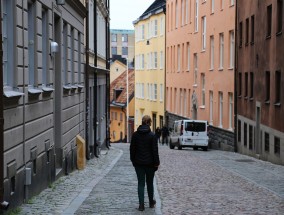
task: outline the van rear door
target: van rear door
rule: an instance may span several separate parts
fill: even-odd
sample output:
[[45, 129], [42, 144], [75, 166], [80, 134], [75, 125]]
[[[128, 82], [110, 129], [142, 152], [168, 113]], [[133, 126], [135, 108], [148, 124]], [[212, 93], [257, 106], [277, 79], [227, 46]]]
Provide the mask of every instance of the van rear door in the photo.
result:
[[208, 138], [207, 133], [207, 122], [205, 121], [185, 121], [184, 130], [186, 135], [187, 141], [193, 142], [191, 143], [194, 145], [200, 145], [198, 144], [204, 145], [206, 141], [207, 143]]

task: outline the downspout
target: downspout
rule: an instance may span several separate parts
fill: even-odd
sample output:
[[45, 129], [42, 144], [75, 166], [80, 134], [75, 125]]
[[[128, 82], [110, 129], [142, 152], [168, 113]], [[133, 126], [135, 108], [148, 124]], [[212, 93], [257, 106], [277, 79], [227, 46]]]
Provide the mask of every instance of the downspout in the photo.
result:
[[97, 122], [97, 84], [97, 73], [98, 75], [97, 66], [97, 28], [97, 2], [98, 1], [94, 0], [94, 54], [95, 52], [94, 59], [94, 64], [95, 68], [94, 75], [94, 96], [93, 100], [94, 104], [93, 106], [94, 108], [94, 117], [93, 121], [94, 131], [94, 153], [97, 158], [99, 156], [98, 151], [97, 132], [97, 127], [98, 129]]
[[[3, 98], [4, 93], [3, 90], [3, 58], [2, 39], [2, 19], [0, 22], [0, 65], [0, 94], [1, 98], [0, 105], [0, 142], [3, 144], [0, 144], [0, 200], [1, 204], [2, 204], [4, 197], [4, 176], [3, 172], [4, 164], [4, 117], [3, 110], [4, 108], [3, 101], [4, 103]], [[2, 4], [0, 4], [0, 14], [2, 17]]]
[[166, 8], [166, 4], [163, 8], [163, 12], [165, 15], [165, 25], [164, 29], [165, 29], [164, 35], [165, 39], [164, 54], [164, 118], [163, 125], [159, 125], [162, 127], [163, 127], [165, 123], [166, 124], [168, 128], [168, 122], [166, 122], [166, 111], [167, 113], [166, 108], [166, 67], [167, 69], [166, 64], [167, 66], [166, 61], [166, 49], [167, 51], [166, 42], [166, 35], [167, 23]]
[[237, 69], [238, 63], [238, 42], [237, 37], [238, 27], [238, 0], [237, 0], [235, 6], [236, 7], [235, 10], [235, 57], [234, 62], [235, 60], [234, 73], [234, 128], [234, 152], [238, 152], [237, 137], [237, 133], [239, 132], [237, 126], [238, 117], [237, 116], [237, 103], [238, 99], [237, 97], [238, 93], [237, 93], [238, 75], [238, 67]]
[[86, 46], [86, 55], [85, 74], [85, 90], [86, 88], [85, 97], [85, 137], [86, 145], [85, 149], [86, 153], [86, 159], [88, 160], [90, 159], [89, 144], [89, 126], [90, 128], [89, 119], [89, 78], [89, 4], [88, 0], [86, 0], [86, 23]]
[[107, 12], [106, 23], [106, 63], [106, 70], [107, 68], [106, 75], [106, 104], [105, 108], [106, 116], [106, 147], [109, 148], [110, 144], [110, 131], [109, 127], [110, 111], [110, 72], [109, 73], [110, 67], [110, 36], [109, 17], [109, 4], [108, 2], [107, 8], [108, 14]]

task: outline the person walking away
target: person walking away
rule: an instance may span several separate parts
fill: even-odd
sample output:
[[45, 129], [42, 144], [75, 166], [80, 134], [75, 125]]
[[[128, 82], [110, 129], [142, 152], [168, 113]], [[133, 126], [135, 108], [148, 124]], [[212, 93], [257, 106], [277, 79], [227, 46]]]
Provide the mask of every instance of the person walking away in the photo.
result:
[[169, 131], [166, 125], [164, 125], [161, 132], [162, 134], [162, 145], [164, 145], [164, 143], [168, 144], [168, 141]]
[[133, 134], [131, 139], [130, 148], [130, 159], [135, 169], [137, 177], [138, 183], [138, 194], [139, 204], [138, 211], [145, 211], [144, 199], [145, 179], [146, 179], [148, 197], [149, 201], [149, 207], [154, 209], [156, 202], [154, 199], [154, 180], [155, 172], [158, 168], [160, 164], [158, 149], [157, 139], [153, 133], [150, 128], [152, 120], [151, 120], [150, 116], [146, 115], [142, 117], [142, 124], [138, 128]]
[[155, 131], [155, 135], [157, 139], [157, 142], [160, 143], [160, 141], [161, 131], [159, 127], [157, 127]]

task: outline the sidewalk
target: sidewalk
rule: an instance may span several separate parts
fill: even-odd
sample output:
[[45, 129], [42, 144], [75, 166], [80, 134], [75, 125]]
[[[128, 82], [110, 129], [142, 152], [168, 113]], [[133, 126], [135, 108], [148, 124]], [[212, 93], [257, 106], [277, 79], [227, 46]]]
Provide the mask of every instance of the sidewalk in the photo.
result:
[[39, 214], [45, 215], [73, 214], [72, 212], [77, 209], [80, 205], [85, 199], [91, 191], [94, 186], [107, 174], [117, 161], [121, 157], [123, 152], [121, 150], [111, 147], [110, 150], [103, 151], [100, 158], [94, 158], [86, 162], [86, 166], [84, 170], [77, 170], [73, 172], [68, 175], [62, 177], [55, 182], [51, 187], [46, 189], [36, 196], [29, 200], [27, 204], [23, 204], [20, 208], [21, 210], [21, 214], [31, 215], [32, 214], [38, 215]]
[[[79, 171], [75, 171], [66, 176], [62, 177], [52, 185], [52, 188], [48, 188], [42, 192], [37, 196], [30, 200], [28, 204], [24, 204], [20, 207], [21, 211], [21, 215], [39, 215], [62, 215], [76, 214], [80, 215], [84, 214], [96, 214], [113, 215], [138, 214], [142, 213], [135, 209], [138, 207], [137, 180], [136, 175], [133, 167], [130, 161], [129, 148], [129, 144], [120, 143], [122, 144], [113, 144], [109, 150], [102, 151], [100, 158], [95, 158], [88, 161], [84, 170]], [[161, 203], [158, 194], [156, 184], [155, 186], [155, 197], [157, 201], [156, 209], [152, 209], [148, 208], [148, 199], [145, 197], [145, 210], [143, 214], [147, 215], [154, 214], [161, 214]], [[145, 196], [148, 195], [145, 189]]]

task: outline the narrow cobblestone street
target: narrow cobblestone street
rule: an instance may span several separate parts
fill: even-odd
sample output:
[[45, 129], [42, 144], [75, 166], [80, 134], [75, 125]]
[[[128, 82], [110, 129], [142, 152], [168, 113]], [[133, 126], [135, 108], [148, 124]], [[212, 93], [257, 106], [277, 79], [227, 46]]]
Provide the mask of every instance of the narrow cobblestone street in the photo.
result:
[[110, 150], [104, 151], [100, 158], [88, 161], [85, 169], [81, 171], [76, 171], [69, 175], [61, 178], [50, 187], [21, 207], [21, 214], [122, 214], [179, 214], [190, 215], [219, 214], [284, 214], [284, 167], [276, 165], [236, 153], [212, 150], [206, 152], [189, 149], [177, 150], [171, 150], [166, 146], [159, 146], [161, 165], [156, 175], [156, 193], [157, 207], [153, 209], [148, 208], [148, 202], [146, 202], [146, 209], [143, 213], [136, 210], [138, 205], [137, 188], [137, 181], [134, 169], [129, 159], [129, 144], [113, 144]]

